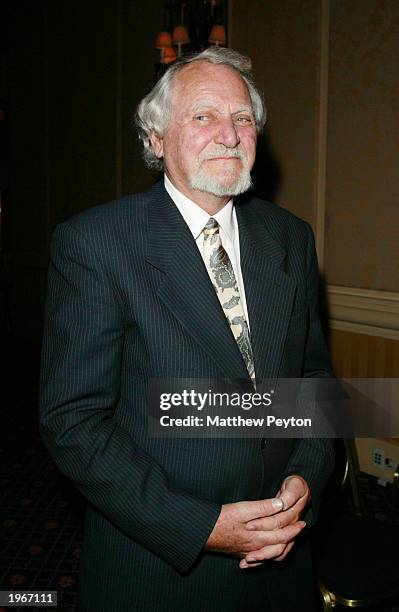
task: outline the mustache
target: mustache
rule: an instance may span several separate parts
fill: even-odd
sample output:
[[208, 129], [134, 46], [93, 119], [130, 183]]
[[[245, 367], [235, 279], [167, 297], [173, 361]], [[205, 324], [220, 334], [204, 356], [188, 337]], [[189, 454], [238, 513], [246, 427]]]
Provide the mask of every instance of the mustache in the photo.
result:
[[237, 158], [241, 160], [245, 160], [245, 155], [243, 151], [239, 148], [230, 149], [223, 146], [212, 149], [211, 151], [207, 151], [199, 155], [199, 163], [209, 159], [220, 157], [233, 158]]

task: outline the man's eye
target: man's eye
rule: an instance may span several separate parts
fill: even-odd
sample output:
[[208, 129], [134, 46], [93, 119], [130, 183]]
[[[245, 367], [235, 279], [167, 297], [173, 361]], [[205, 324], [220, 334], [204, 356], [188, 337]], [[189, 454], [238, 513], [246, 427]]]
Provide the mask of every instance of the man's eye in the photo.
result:
[[238, 123], [243, 124], [252, 124], [252, 118], [248, 116], [239, 116], [234, 120]]
[[204, 114], [200, 114], [195, 116], [195, 120], [202, 122], [205, 122], [209, 120], [210, 119], [209, 115]]

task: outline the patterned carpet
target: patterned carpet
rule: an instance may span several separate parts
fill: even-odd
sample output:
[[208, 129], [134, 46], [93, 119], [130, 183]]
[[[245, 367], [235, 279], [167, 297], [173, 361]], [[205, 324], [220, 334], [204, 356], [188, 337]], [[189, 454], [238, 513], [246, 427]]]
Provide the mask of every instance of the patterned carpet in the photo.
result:
[[[8, 367], [1, 391], [1, 399], [4, 428], [0, 445], [0, 590], [50, 590], [58, 592], [58, 607], [72, 611], [76, 600], [77, 576], [82, 537], [83, 504], [79, 495], [52, 463], [38, 435], [37, 422], [37, 397], [38, 349], [33, 346], [25, 346], [22, 354], [15, 355], [15, 351], [10, 345]], [[20, 380], [16, 380], [15, 372], [20, 372]], [[17, 607], [3, 608], [16, 612]], [[21, 611], [35, 608], [20, 607]], [[37, 610], [53, 610], [48, 607]]]
[[[79, 495], [68, 481], [60, 474], [51, 461], [39, 438], [36, 419], [38, 356], [38, 347], [24, 346], [24, 351], [20, 351], [20, 343], [10, 342], [8, 350], [8, 363], [1, 391], [1, 399], [4, 426], [0, 446], [0, 590], [50, 590], [58, 592], [58, 607], [73, 612], [76, 599], [78, 566], [82, 540], [83, 504]], [[385, 520], [390, 518], [392, 488], [379, 486], [372, 476], [360, 475], [358, 482], [365, 516]], [[382, 612], [399, 612], [399, 600], [386, 605], [368, 608]], [[26, 610], [26, 607], [0, 608], [0, 612]], [[31, 608], [27, 609], [47, 610], [55, 612], [56, 608]], [[394, 521], [399, 524], [398, 511]]]

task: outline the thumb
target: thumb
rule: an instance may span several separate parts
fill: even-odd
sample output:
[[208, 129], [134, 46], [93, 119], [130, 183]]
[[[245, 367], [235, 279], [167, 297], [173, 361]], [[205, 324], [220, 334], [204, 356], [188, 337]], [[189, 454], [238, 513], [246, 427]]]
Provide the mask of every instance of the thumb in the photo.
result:
[[297, 494], [290, 490], [285, 489], [285, 490], [281, 489], [278, 494], [280, 500], [282, 501], [284, 509], [287, 509], [291, 507], [298, 501], [299, 497]]
[[307, 495], [309, 490], [306, 481], [302, 477], [296, 476], [290, 476], [285, 479], [278, 493], [277, 492], [277, 497], [282, 500], [284, 505], [284, 510], [294, 505], [298, 500]]

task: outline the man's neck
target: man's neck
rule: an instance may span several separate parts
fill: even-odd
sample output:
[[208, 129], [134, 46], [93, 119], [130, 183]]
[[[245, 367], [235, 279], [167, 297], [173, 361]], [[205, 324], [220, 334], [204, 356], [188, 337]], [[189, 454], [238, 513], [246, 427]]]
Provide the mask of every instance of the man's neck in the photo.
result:
[[195, 199], [193, 199], [192, 195], [184, 194], [191, 199], [201, 208], [211, 216], [216, 214], [223, 209], [226, 204], [231, 200], [231, 196], [218, 197], [213, 194], [197, 191]]
[[210, 193], [197, 190], [186, 189], [185, 185], [177, 184], [177, 182], [172, 180], [168, 175], [166, 175], [168, 179], [174, 187], [208, 214], [212, 216], [218, 213], [231, 200], [231, 196], [224, 196], [220, 197]]

